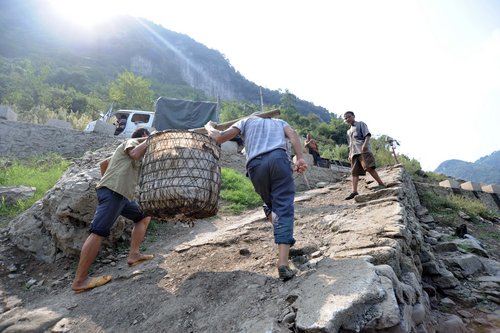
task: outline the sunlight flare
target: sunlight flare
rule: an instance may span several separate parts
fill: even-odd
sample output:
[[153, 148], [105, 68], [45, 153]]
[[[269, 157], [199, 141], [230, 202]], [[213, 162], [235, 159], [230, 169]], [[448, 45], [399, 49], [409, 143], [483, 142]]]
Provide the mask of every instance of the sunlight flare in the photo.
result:
[[85, 1], [71, 0], [49, 0], [52, 5], [58, 13], [68, 20], [76, 25], [87, 29], [91, 29], [97, 25], [119, 15], [127, 14], [127, 6], [123, 6], [120, 2], [112, 1], [107, 1], [89, 0]]

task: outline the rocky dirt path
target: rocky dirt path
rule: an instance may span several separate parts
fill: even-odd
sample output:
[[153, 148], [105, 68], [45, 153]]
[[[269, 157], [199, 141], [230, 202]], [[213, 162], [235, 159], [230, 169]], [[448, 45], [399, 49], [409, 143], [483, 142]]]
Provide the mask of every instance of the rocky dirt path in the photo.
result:
[[[2, 312], [12, 309], [0, 324], [0, 332], [42, 331], [50, 329], [54, 332], [121, 331], [139, 331], [139, 327], [153, 327], [157, 324], [166, 325], [169, 316], [177, 323], [179, 317], [187, 317], [181, 327], [164, 327], [159, 331], [172, 332], [187, 332], [192, 328], [193, 332], [212, 331], [223, 322], [226, 330], [238, 326], [240, 320], [261, 316], [263, 311], [273, 318], [284, 316], [281, 307], [286, 308], [286, 298], [294, 283], [287, 285], [278, 280], [275, 263], [277, 251], [273, 242], [271, 225], [263, 217], [263, 211], [259, 208], [245, 212], [239, 216], [223, 215], [208, 219], [198, 220], [191, 224], [170, 222], [157, 222], [149, 232], [145, 244], [145, 252], [155, 254], [155, 259], [130, 269], [126, 264], [127, 245], [112, 249], [103, 249], [93, 269], [95, 274], [111, 274], [114, 278], [112, 282], [104, 286], [82, 294], [75, 294], [69, 289], [76, 265], [76, 259], [61, 259], [55, 264], [48, 264], [35, 261], [30, 256], [15, 249], [3, 233], [1, 237], [0, 259], [2, 263], [0, 272]], [[301, 231], [308, 227], [300, 224], [296, 232], [298, 244], [303, 244], [292, 251], [292, 258], [300, 261], [303, 254], [317, 252], [321, 246]], [[298, 202], [304, 202], [337, 189], [329, 188], [310, 191], [296, 197]], [[306, 208], [297, 204], [297, 216], [316, 214], [317, 208]], [[248, 291], [257, 291], [250, 300]]]

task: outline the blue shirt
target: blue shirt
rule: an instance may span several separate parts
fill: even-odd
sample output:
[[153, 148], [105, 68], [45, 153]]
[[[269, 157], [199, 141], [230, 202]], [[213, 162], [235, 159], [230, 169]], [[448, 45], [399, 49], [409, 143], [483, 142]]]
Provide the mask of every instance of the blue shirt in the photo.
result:
[[282, 149], [286, 151], [287, 144], [284, 130], [289, 124], [284, 120], [272, 118], [262, 118], [256, 116], [252, 116], [240, 120], [231, 126], [238, 128], [244, 138], [245, 144], [245, 150], [247, 163], [256, 156], [278, 149]]

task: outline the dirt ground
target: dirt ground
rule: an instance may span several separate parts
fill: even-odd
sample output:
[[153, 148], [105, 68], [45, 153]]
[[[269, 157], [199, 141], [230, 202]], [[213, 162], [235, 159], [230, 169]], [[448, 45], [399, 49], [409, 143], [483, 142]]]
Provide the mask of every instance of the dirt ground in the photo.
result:
[[[40, 263], [11, 245], [4, 231], [0, 240], [0, 280], [2, 284], [4, 307], [10, 308], [16, 305], [28, 311], [36, 308], [67, 309], [62, 315], [73, 318], [64, 326], [76, 332], [101, 331], [105, 326], [107, 331], [136, 331], [135, 326], [166, 302], [175, 304], [174, 308], [185, 309], [183, 314], [175, 311], [168, 314], [177, 324], [182, 316], [190, 317], [201, 304], [205, 310], [195, 312], [202, 313], [201, 318], [183, 323], [181, 327], [164, 328], [164, 332], [205, 332], [215, 329], [213, 320], [218, 321], [217, 317], [233, 319], [221, 320], [228, 328], [237, 326], [235, 322], [252, 316], [252, 311], [261, 312], [259, 304], [285, 302], [287, 290], [277, 278], [276, 253], [270, 223], [265, 220], [260, 208], [246, 212], [240, 216], [220, 215], [213, 219], [195, 221], [191, 225], [179, 222], [162, 222], [154, 223], [144, 244], [144, 252], [155, 254], [155, 259], [134, 269], [126, 267], [127, 244], [120, 244], [114, 248], [103, 249], [93, 267], [93, 274], [112, 274], [115, 280], [105, 286], [84, 294], [76, 295], [71, 292], [70, 287], [78, 259], [64, 258], [53, 264]], [[299, 223], [296, 235], [299, 246], [291, 252], [292, 259], [300, 261], [303, 256], [318, 250], [320, 246], [320, 235], [314, 235], [314, 231]], [[243, 288], [242, 295], [248, 295], [247, 288], [254, 288], [260, 292], [254, 298], [240, 300], [243, 314], [236, 314], [234, 296], [238, 288]], [[129, 322], [123, 322], [123, 315], [115, 322], [117, 314], [137, 302], [142, 303], [140, 312], [125, 316]], [[97, 311], [94, 307], [96, 296], [106, 302], [111, 295], [113, 301], [106, 305], [106, 311]], [[298, 208], [296, 213], [309, 215], [318, 208]], [[280, 317], [280, 307], [266, 310], [274, 317]], [[207, 307], [218, 307], [220, 312], [206, 311]], [[249, 308], [248, 303], [256, 304]], [[164, 317], [159, 322], [164, 324]]]

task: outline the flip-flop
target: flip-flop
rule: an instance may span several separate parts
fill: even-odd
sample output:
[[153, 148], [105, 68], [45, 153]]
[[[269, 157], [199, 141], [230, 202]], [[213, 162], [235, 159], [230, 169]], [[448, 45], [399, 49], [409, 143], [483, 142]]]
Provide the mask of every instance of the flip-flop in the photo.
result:
[[129, 268], [130, 267], [133, 267], [139, 264], [152, 259], [154, 258], [154, 255], [143, 255], [140, 259], [132, 263], [128, 263]]
[[110, 275], [105, 275], [103, 276], [95, 277], [91, 278], [87, 286], [82, 288], [74, 289], [74, 292], [78, 294], [79, 293], [85, 292], [95, 288], [98, 287], [105, 285], [107, 283], [112, 280], [112, 276]]

